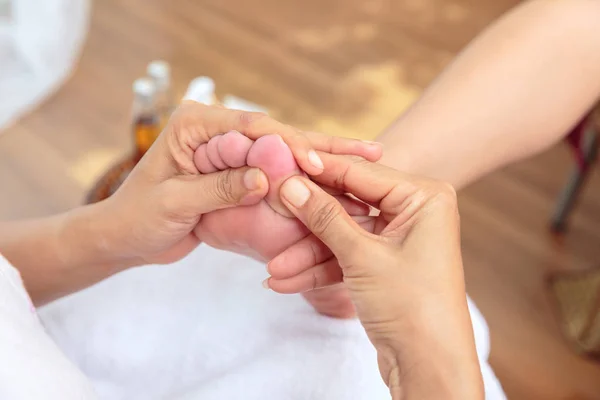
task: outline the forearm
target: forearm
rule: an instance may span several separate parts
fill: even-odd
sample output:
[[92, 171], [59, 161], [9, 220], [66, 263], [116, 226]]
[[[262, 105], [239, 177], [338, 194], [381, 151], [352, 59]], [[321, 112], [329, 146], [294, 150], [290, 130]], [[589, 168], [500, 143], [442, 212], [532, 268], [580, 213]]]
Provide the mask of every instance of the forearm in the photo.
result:
[[392, 400], [424, 400], [428, 399], [467, 400], [481, 400], [485, 399], [483, 383], [480, 373], [473, 368], [469, 369], [458, 367], [458, 363], [464, 361], [449, 359], [445, 362], [439, 352], [435, 353], [430, 348], [427, 356], [431, 360], [423, 359], [421, 363], [414, 363], [407, 372], [399, 370], [389, 378], [397, 381], [391, 381], [389, 386]]
[[82, 207], [63, 214], [35, 220], [8, 222], [0, 222], [0, 252], [20, 271], [26, 287], [36, 305], [40, 305], [89, 286], [131, 265], [135, 265], [137, 261], [118, 259], [112, 251], [114, 237], [113, 228], [99, 215], [104, 203], [91, 206]]
[[600, 2], [592, 0], [546, 0], [528, 2], [517, 8], [494, 24], [471, 43], [427, 90], [416, 104], [379, 137], [385, 148], [383, 163], [398, 169], [406, 170], [444, 180], [460, 187], [501, 166], [544, 150], [564, 136], [595, 102], [600, 92]]
[[480, 400], [484, 398], [483, 384], [473, 336], [471, 321], [465, 304], [459, 316], [452, 312], [452, 321], [448, 315], [439, 315], [435, 322], [429, 319], [418, 322], [418, 328], [408, 330], [404, 329], [396, 342], [378, 351], [380, 363], [386, 362], [391, 366], [383, 377], [390, 390], [393, 400], [434, 399]]
[[[474, 332], [466, 297], [458, 232], [453, 238], [443, 234], [437, 237], [428, 235], [435, 242], [441, 240], [455, 244], [445, 248], [441, 247], [436, 255], [427, 259], [430, 264], [429, 273], [439, 275], [447, 271], [457, 272], [444, 277], [444, 285], [440, 287], [433, 287], [409, 293], [404, 289], [402, 294], [408, 298], [408, 303], [392, 305], [393, 309], [403, 309], [408, 310], [394, 318], [395, 322], [386, 329], [387, 333], [377, 339], [373, 337], [373, 342], [378, 351], [381, 372], [393, 396], [393, 400], [434, 399], [480, 400], [484, 398], [483, 382], [475, 343]], [[390, 301], [394, 304], [394, 296], [387, 295]], [[387, 362], [388, 368], [381, 362]]]

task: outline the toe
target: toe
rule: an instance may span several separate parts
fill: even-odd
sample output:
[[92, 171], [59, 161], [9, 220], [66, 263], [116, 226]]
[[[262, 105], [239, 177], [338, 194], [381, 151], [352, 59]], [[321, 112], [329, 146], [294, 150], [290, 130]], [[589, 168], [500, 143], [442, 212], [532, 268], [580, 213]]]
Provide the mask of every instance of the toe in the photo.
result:
[[196, 167], [200, 173], [205, 174], [213, 173], [219, 171], [212, 163], [209, 159], [207, 153], [207, 144], [203, 144], [198, 147], [194, 154], [194, 162]]
[[228, 169], [228, 167], [221, 158], [218, 148], [220, 140], [222, 139], [222, 135], [220, 135], [212, 138], [208, 141], [207, 146], [207, 154], [208, 158], [213, 165], [220, 170]]
[[252, 167], [260, 168], [267, 176], [269, 180], [269, 192], [266, 199], [270, 206], [277, 212], [283, 215], [291, 217], [292, 215], [282, 203], [279, 196], [279, 190], [282, 183], [289, 177], [302, 174], [289, 147], [283, 141], [278, 135], [268, 135], [260, 138], [253, 144], [248, 153], [247, 164]]
[[247, 137], [236, 131], [230, 131], [221, 137], [218, 143], [218, 149], [220, 157], [226, 165], [231, 168], [239, 168], [245, 166], [248, 153], [254, 142]]

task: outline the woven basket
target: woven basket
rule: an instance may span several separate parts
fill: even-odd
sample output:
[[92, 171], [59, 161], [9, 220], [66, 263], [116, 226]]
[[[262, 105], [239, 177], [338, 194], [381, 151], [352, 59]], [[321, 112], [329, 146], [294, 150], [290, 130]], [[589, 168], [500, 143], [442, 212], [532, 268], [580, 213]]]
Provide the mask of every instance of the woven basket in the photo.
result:
[[111, 167], [101, 178], [88, 194], [85, 200], [86, 205], [98, 202], [107, 198], [114, 194], [127, 177], [131, 171], [135, 167], [135, 163], [132, 158], [128, 158]]
[[550, 276], [549, 281], [550, 293], [557, 310], [557, 314], [564, 334], [576, 351], [581, 354], [600, 359], [600, 266], [598, 268], [583, 272], [558, 273]]

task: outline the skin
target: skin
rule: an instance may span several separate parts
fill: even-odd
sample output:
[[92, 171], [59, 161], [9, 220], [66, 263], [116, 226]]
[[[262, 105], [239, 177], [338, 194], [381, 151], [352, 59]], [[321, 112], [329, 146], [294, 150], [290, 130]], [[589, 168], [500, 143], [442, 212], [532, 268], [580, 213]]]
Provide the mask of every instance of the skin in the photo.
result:
[[541, 152], [561, 140], [598, 99], [600, 92], [600, 2], [593, 0], [539, 0], [524, 2], [483, 31], [451, 64], [424, 93], [418, 101], [377, 139], [384, 145], [385, 153], [381, 163], [397, 169], [431, 177], [449, 182], [458, 189], [503, 166]]
[[258, 204], [268, 192], [268, 179], [261, 170], [245, 166], [211, 174], [201, 174], [194, 163], [194, 152], [213, 137], [235, 130], [254, 140], [270, 134], [277, 134], [286, 142], [302, 169], [312, 174], [322, 173], [322, 167], [314, 149], [379, 158], [381, 150], [374, 156], [373, 149], [360, 141], [335, 138], [313, 134], [308, 135], [261, 114], [204, 106], [194, 102], [185, 102], [175, 112], [164, 131], [115, 195], [105, 201], [46, 218], [0, 223], [0, 251], [20, 272], [34, 303], [39, 305], [84, 288], [130, 267], [159, 263], [171, 263], [184, 257], [200, 243], [202, 216], [212, 211], [235, 206]]
[[[600, 93], [600, 24], [600, 2], [588, 0], [526, 1], [492, 24], [467, 47], [424, 93], [420, 99], [378, 138], [386, 150], [381, 163], [401, 170], [445, 180], [458, 189], [494, 170], [547, 149], [565, 136], [596, 102]], [[317, 275], [310, 270], [315, 262], [301, 259], [292, 247], [269, 263], [269, 271], [283, 280], [268, 280], [275, 290], [290, 293], [319, 285], [315, 276], [321, 276], [322, 281], [331, 283], [340, 277], [339, 264], [327, 246], [322, 246], [317, 257], [325, 273]], [[428, 366], [438, 365], [439, 360], [431, 360]], [[302, 278], [294, 280], [286, 279], [294, 275]]]
[[[600, 93], [600, 2], [592, 0], [525, 1], [491, 25], [474, 40], [433, 83], [413, 106], [377, 138], [385, 150], [380, 163], [397, 169], [450, 182], [457, 190], [492, 171], [545, 150], [564, 137], [597, 100]], [[314, 256], [303, 257], [307, 254], [303, 246], [312, 247], [311, 243], [299, 244], [270, 261], [268, 269], [272, 275], [284, 269], [291, 273], [297, 273], [318, 264], [337, 264], [337, 260], [326, 246], [319, 247]], [[338, 288], [335, 296], [321, 294], [322, 301], [330, 308], [348, 309], [349, 300], [343, 288]], [[308, 289], [290, 285], [277, 288], [283, 293], [294, 293]]]
[[[221, 136], [214, 137], [205, 145], [199, 147], [194, 156], [194, 161], [200, 173], [211, 172], [233, 167], [247, 166], [260, 168], [265, 174], [269, 183], [269, 190], [263, 201], [251, 206], [225, 209], [206, 214], [196, 229], [198, 237], [210, 246], [251, 256], [261, 261], [268, 261], [299, 241], [303, 244], [294, 255], [310, 261], [315, 248], [323, 247], [322, 242], [313, 235], [284, 206], [279, 197], [279, 188], [284, 181], [291, 176], [305, 176], [297, 164], [288, 146], [276, 135], [263, 136], [254, 142], [238, 132], [229, 132]], [[304, 293], [305, 298], [322, 314], [339, 318], [355, 318], [355, 308], [342, 287], [331, 287]], [[368, 216], [369, 207], [340, 193], [336, 198], [349, 214], [357, 218]]]
[[334, 254], [339, 263], [315, 266], [294, 275], [282, 269], [265, 282], [270, 288], [278, 291], [285, 285], [305, 288], [322, 287], [343, 281], [356, 308], [358, 316], [377, 352], [380, 372], [394, 399], [484, 399], [483, 387], [466, 300], [460, 246], [459, 218], [455, 192], [449, 184], [409, 175], [365, 160], [324, 154], [325, 172], [314, 179], [320, 183], [352, 194], [377, 208], [380, 214], [373, 219], [373, 232], [367, 231], [350, 217], [336, 199], [307, 178], [298, 176], [288, 179], [281, 188], [282, 201]]
[[[592, 0], [528, 1], [491, 26], [470, 45], [424, 94], [420, 100], [379, 138], [387, 149], [382, 164], [446, 180], [459, 188], [495, 169], [543, 150], [562, 138], [568, 130], [595, 102], [600, 92], [600, 24], [600, 3]], [[114, 228], [128, 226], [123, 220], [114, 220], [115, 210], [127, 209], [130, 214], [121, 212], [122, 219], [132, 222], [137, 204], [146, 205], [150, 215], [158, 215], [146, 199], [132, 197], [132, 205], [125, 207], [109, 202], [41, 220], [0, 224], [0, 250], [19, 268], [34, 299], [39, 303], [77, 290], [130, 266], [147, 262], [175, 260], [197, 244], [197, 237], [182, 235], [187, 229], [178, 230], [175, 242], [168, 241], [169, 248], [146, 248], [136, 239], [148, 234], [143, 226], [124, 239]], [[155, 203], [165, 205], [165, 195], [160, 195], [160, 184], [201, 187], [192, 153], [211, 136], [237, 129], [254, 140], [264, 133], [279, 133], [290, 147], [301, 168], [311, 174], [317, 174], [322, 170], [309, 162], [310, 147], [332, 152], [339, 145], [314, 136], [308, 140], [292, 128], [279, 125], [273, 130], [268, 119], [250, 114], [211, 118], [204, 130], [184, 129], [179, 131], [162, 145], [165, 149], [153, 161], [170, 163], [158, 173], [153, 172], [154, 166], [137, 169], [140, 177], [130, 186], [157, 190]], [[429, 365], [439, 378], [441, 373], [435, 366], [445, 364], [435, 350], [436, 360], [429, 359], [421, 347], [393, 341], [388, 347], [385, 340], [373, 340], [381, 355], [382, 373], [394, 392], [400, 389], [396, 383], [402, 378], [406, 388], [423, 386], [422, 373]], [[411, 313], [404, 337], [413, 338], [412, 343], [429, 343], [447, 351], [440, 340], [415, 333], [432, 332], [425, 320]], [[340, 263], [332, 257], [328, 246], [315, 249], [317, 256], [335, 264], [326, 269], [333, 271]], [[231, 176], [211, 183], [205, 180], [205, 187], [231, 187], [230, 179], [243, 180], [228, 173], [219, 176]], [[159, 217], [150, 219], [155, 228], [172, 227], [174, 220]], [[402, 360], [414, 358], [422, 368], [401, 369]], [[463, 363], [459, 361], [446, 369], [458, 373]], [[236, 195], [214, 192], [215, 197], [231, 199]], [[314, 194], [324, 195], [308, 182], [304, 182]], [[171, 203], [169, 210], [178, 209], [189, 205]], [[184, 213], [199, 217], [202, 213], [195, 209]], [[301, 262], [291, 268], [301, 272], [305, 266]], [[457, 303], [456, 310], [447, 310], [451, 316], [463, 309]], [[318, 233], [327, 220], [312, 227]], [[436, 293], [420, 293], [424, 300]], [[277, 270], [277, 262], [271, 262], [268, 268]], [[321, 221], [313, 214], [322, 215], [312, 209], [313, 221]], [[302, 206], [294, 212], [301, 218]], [[414, 355], [403, 356], [414, 349]], [[369, 336], [380, 337], [376, 331]], [[226, 207], [222, 201], [216, 207]]]
[[[600, 2], [588, 0], [525, 1], [483, 31], [454, 61], [424, 93], [418, 101], [377, 139], [386, 148], [381, 163], [402, 170], [447, 181], [458, 189], [503, 166], [543, 151], [562, 139], [596, 102], [600, 93], [600, 24]], [[314, 258], [307, 260], [299, 256], [300, 250], [292, 247], [269, 263], [269, 271], [284, 278], [307, 271], [319, 261], [326, 272], [323, 279], [330, 282], [339, 279], [338, 261], [327, 246], [322, 246]], [[312, 271], [301, 280], [269, 280], [276, 291], [291, 293], [319, 286]], [[440, 360], [431, 360], [430, 366], [435, 366]]]

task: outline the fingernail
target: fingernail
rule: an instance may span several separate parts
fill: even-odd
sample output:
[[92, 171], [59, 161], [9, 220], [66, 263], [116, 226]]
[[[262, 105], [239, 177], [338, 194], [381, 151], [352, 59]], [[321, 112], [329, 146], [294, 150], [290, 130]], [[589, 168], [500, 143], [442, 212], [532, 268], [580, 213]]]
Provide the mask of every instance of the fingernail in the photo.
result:
[[308, 153], [308, 159], [311, 164], [315, 167], [319, 169], [324, 169], [324, 165], [321, 159], [318, 155], [314, 150], [310, 150]]
[[302, 207], [308, 200], [310, 198], [311, 192], [305, 184], [301, 182], [299, 178], [290, 178], [282, 185], [281, 189], [281, 193], [283, 197], [295, 207], [298, 208]]
[[243, 181], [245, 186], [248, 190], [253, 191], [259, 189], [263, 184], [265, 178], [263, 172], [258, 169], [254, 168], [247, 171], [244, 176]]
[[269, 279], [271, 278], [266, 278], [268, 279], [265, 279], [262, 283], [263, 288], [267, 289], [271, 288], [269, 286]]

